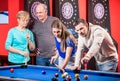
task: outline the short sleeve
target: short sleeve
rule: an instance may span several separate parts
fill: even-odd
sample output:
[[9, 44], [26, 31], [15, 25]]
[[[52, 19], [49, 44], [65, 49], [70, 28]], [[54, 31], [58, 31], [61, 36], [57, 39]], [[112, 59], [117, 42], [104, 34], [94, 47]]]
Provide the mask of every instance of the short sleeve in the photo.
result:
[[70, 38], [68, 38], [66, 42], [67, 47], [74, 47], [75, 45], [72, 39]]

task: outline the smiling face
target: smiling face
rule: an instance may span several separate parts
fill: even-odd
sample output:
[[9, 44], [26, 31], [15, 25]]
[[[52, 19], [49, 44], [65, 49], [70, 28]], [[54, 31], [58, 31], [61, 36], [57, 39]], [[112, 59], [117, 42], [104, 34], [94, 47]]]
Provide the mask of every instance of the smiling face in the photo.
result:
[[76, 29], [77, 33], [84, 37], [87, 35], [88, 29], [88, 25], [87, 24], [79, 23], [79, 24], [75, 26], [75, 31]]
[[40, 21], [44, 21], [47, 17], [47, 10], [45, 5], [43, 4], [39, 4], [36, 8], [36, 15]]

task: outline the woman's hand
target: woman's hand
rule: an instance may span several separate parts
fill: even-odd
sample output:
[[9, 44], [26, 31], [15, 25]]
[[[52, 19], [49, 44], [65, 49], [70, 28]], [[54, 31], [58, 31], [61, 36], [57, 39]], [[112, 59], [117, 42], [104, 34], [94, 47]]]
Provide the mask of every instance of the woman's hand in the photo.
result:
[[26, 57], [28, 57], [29, 56], [28, 52], [24, 51], [26, 52], [23, 51], [20, 51], [20, 54]]
[[56, 55], [52, 57], [51, 56], [50, 64], [52, 64], [56, 61], [57, 57]]
[[55, 49], [55, 54], [57, 55], [52, 56], [50, 62], [50, 64], [53, 64], [56, 60], [58, 58], [59, 54], [57, 49]]

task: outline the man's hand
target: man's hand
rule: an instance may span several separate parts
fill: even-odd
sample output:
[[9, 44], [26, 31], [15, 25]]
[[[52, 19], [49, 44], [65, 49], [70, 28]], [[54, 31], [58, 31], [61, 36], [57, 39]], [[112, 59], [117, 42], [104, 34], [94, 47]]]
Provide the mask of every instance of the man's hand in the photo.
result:
[[81, 63], [83, 64], [87, 64], [89, 60], [89, 57], [85, 56], [81, 59]]
[[81, 69], [80, 66], [74, 66], [74, 67], [70, 69], [72, 70], [80, 70]]
[[34, 52], [36, 55], [40, 55], [40, 49], [38, 48], [37, 47], [34, 51]]

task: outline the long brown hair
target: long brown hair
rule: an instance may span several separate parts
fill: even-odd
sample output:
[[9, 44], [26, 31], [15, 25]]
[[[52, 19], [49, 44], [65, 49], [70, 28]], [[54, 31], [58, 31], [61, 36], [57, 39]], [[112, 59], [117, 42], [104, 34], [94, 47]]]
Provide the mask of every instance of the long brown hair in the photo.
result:
[[76, 42], [76, 41], [73, 35], [67, 31], [67, 30], [63, 24], [59, 19], [56, 20], [54, 20], [51, 26], [51, 30], [53, 28], [61, 29], [62, 30], [61, 39], [61, 47], [60, 47], [63, 52], [67, 51], [66, 50], [66, 42], [69, 36], [73, 41], [75, 44]]

